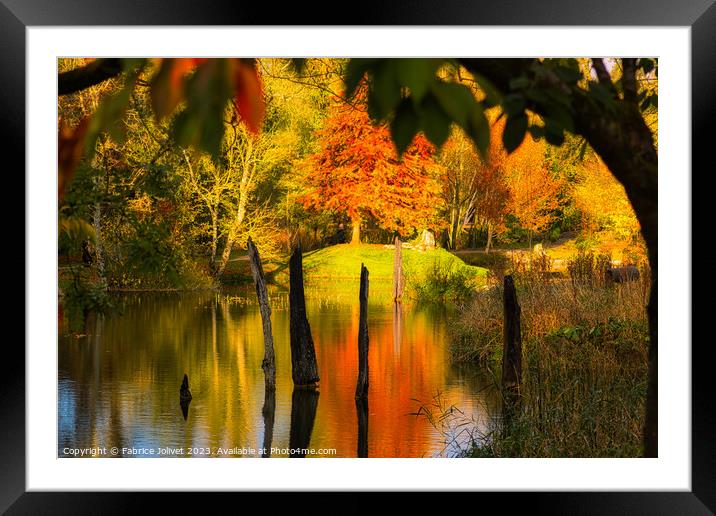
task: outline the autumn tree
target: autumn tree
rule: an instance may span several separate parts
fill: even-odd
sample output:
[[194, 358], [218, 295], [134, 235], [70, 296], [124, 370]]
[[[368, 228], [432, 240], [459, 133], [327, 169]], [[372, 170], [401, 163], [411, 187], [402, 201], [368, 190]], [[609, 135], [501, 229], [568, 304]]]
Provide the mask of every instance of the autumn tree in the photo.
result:
[[406, 236], [420, 229], [435, 228], [439, 187], [436, 178], [440, 168], [433, 160], [434, 148], [423, 135], [417, 135], [402, 157], [398, 158], [388, 127], [384, 125], [374, 125], [365, 109], [365, 104], [358, 101], [351, 105], [334, 99], [324, 127], [317, 133], [318, 151], [307, 156], [300, 165], [305, 171], [308, 190], [300, 201], [307, 207], [345, 212], [352, 221], [352, 243], [360, 243], [360, 225], [365, 218], [372, 217], [382, 227]]
[[541, 233], [550, 226], [556, 217], [555, 211], [561, 203], [558, 195], [563, 185], [561, 180], [557, 178], [547, 169], [544, 158], [544, 141], [536, 141], [528, 136], [519, 147], [506, 160], [504, 165], [507, 182], [509, 186], [509, 196], [506, 205], [506, 211], [514, 216], [521, 227], [527, 231], [529, 244], [531, 248], [533, 235]]
[[575, 184], [572, 189], [572, 195], [581, 215], [581, 223], [583, 228], [590, 236], [593, 232], [603, 230], [608, 231], [618, 238], [630, 242], [639, 235], [639, 224], [637, 219], [622, 186], [612, 175], [601, 160], [596, 156], [592, 156], [585, 160], [580, 170]]

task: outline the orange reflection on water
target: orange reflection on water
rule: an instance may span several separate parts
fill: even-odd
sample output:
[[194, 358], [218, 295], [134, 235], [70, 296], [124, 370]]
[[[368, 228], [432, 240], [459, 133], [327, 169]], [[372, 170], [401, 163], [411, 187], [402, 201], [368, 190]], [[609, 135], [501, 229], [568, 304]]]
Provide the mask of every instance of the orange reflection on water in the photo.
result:
[[[290, 442], [292, 403], [297, 403], [293, 415], [304, 416], [301, 424], [294, 421], [294, 437], [307, 439], [312, 449], [335, 449], [335, 457], [357, 457], [359, 444], [358, 412], [354, 398], [358, 364], [358, 305], [356, 296], [307, 291], [307, 310], [314, 340], [321, 379], [318, 398], [294, 398], [290, 364], [288, 305], [285, 294], [272, 293], [273, 323], [277, 363], [277, 385], [274, 410], [269, 414], [262, 413], [265, 395], [262, 365], [263, 345], [260, 316], [249, 289], [229, 295], [197, 293], [122, 296], [123, 315], [99, 318], [85, 339], [62, 337], [59, 343], [59, 450], [66, 446], [89, 446], [210, 448], [214, 457], [218, 448], [247, 448], [259, 450], [269, 435], [272, 447], [287, 448]], [[369, 376], [367, 450], [368, 457], [417, 457], [438, 455], [445, 449], [444, 437], [425, 417], [413, 415], [422, 403], [429, 405], [439, 392], [446, 406], [453, 404], [469, 416], [485, 421], [495, 406], [495, 398], [484, 393], [485, 377], [479, 370], [452, 367], [448, 358], [447, 316], [445, 307], [396, 306], [375, 296], [369, 303]], [[184, 373], [188, 374], [193, 396], [185, 422], [178, 401], [178, 389]]]

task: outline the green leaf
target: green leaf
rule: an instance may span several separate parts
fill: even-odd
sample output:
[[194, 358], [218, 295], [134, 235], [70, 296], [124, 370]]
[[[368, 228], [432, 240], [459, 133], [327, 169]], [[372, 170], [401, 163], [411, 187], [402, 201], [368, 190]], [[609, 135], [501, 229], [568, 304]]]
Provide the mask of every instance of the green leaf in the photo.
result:
[[555, 72], [560, 79], [568, 83], [575, 83], [583, 78], [582, 74], [579, 68], [574, 68], [562, 66], [557, 66]]
[[543, 137], [544, 137], [545, 133], [544, 126], [535, 125], [531, 125], [527, 128], [534, 140], [538, 140]]
[[186, 94], [187, 108], [178, 115], [173, 128], [174, 137], [178, 145], [195, 147], [210, 153], [215, 160], [219, 158], [224, 130], [224, 113], [228, 100], [233, 96], [233, 84], [230, 76], [228, 64], [224, 59], [212, 59], [203, 63], [189, 79], [186, 84]]
[[563, 127], [558, 124], [553, 123], [551, 120], [547, 119], [545, 122], [544, 131], [547, 142], [555, 146], [561, 146], [564, 141], [564, 131]]
[[482, 91], [486, 95], [482, 102], [486, 108], [494, 107], [501, 103], [502, 96], [495, 86], [493, 85], [491, 81], [480, 74], [476, 73], [473, 73], [473, 77]]
[[436, 99], [445, 113], [454, 121], [463, 127], [467, 127], [467, 123], [470, 115], [477, 105], [477, 101], [468, 87], [460, 84], [443, 82], [436, 82], [432, 87], [432, 91]]
[[513, 152], [522, 142], [526, 133], [528, 124], [527, 116], [523, 113], [515, 115], [509, 115], [506, 122], [503, 134], [503, 144], [508, 153]]
[[417, 104], [421, 102], [430, 85], [435, 79], [435, 72], [438, 64], [436, 60], [428, 59], [396, 59], [396, 67], [397, 77], [400, 84], [408, 88]]
[[417, 115], [414, 110], [412, 101], [406, 98], [402, 100], [396, 111], [395, 115], [390, 125], [392, 139], [395, 144], [399, 159], [405, 151], [410, 145], [419, 128], [419, 120]]
[[433, 95], [426, 95], [420, 106], [419, 114], [420, 126], [423, 130], [427, 138], [438, 148], [446, 141], [449, 135], [451, 120], [444, 112], [439, 104]]
[[502, 104], [503, 110], [507, 115], [516, 115], [524, 112], [525, 106], [525, 100], [523, 96], [519, 94], [511, 94], [504, 97]]
[[92, 117], [87, 130], [87, 135], [85, 141], [85, 150], [87, 155], [87, 159], [91, 159], [94, 154], [97, 139], [102, 132], [106, 132], [116, 143], [122, 143], [126, 138], [126, 127], [123, 120], [126, 113], [131, 95], [134, 90], [140, 71], [136, 70], [125, 77], [125, 82], [120, 90], [103, 99], [99, 107]]
[[376, 59], [353, 58], [349, 61], [344, 75], [345, 93], [346, 98], [350, 99], [354, 94], [357, 87], [365, 75], [377, 61]]
[[469, 117], [467, 128], [467, 132], [475, 144], [482, 157], [486, 158], [490, 143], [490, 129], [488, 121], [481, 106], [478, 104]]
[[517, 90], [526, 89], [530, 84], [530, 80], [525, 76], [523, 75], [518, 77], [510, 79], [509, 86], [511, 90]]
[[550, 102], [545, 105], [545, 109], [547, 113], [547, 117], [563, 128], [569, 131], [574, 131], [574, 126], [571, 113], [561, 105], [553, 102]]
[[645, 75], [651, 72], [655, 67], [655, 62], [653, 59], [647, 58], [642, 58], [640, 59], [639, 60], [638, 67], [640, 67], [643, 71]]
[[371, 87], [371, 94], [368, 101], [374, 104], [373, 111], [377, 116], [378, 119], [387, 119], [398, 103], [401, 98], [401, 87], [397, 78], [396, 62], [388, 60], [383, 60], [379, 65], [373, 69]]

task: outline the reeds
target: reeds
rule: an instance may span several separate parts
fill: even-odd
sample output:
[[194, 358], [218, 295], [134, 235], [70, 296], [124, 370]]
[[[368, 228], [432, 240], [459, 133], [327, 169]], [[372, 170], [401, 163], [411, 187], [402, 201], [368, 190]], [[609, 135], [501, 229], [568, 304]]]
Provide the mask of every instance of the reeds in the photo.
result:
[[[646, 307], [649, 291], [648, 271], [643, 265], [639, 280], [615, 285], [605, 280], [604, 270], [610, 265], [609, 258], [581, 252], [568, 263], [569, 277], [559, 277], [551, 273], [548, 261], [538, 255], [527, 263], [512, 263], [510, 271], [516, 280], [518, 297], [522, 310], [523, 357], [524, 367], [519, 409], [508, 422], [496, 417], [490, 431], [477, 433], [465, 455], [499, 457], [634, 457], [641, 455], [641, 436], [647, 377], [648, 329]], [[488, 368], [498, 372], [502, 351], [502, 293], [499, 284], [486, 291], [477, 293], [472, 300], [461, 307], [458, 321], [453, 327], [452, 356], [455, 361], [481, 361]]]

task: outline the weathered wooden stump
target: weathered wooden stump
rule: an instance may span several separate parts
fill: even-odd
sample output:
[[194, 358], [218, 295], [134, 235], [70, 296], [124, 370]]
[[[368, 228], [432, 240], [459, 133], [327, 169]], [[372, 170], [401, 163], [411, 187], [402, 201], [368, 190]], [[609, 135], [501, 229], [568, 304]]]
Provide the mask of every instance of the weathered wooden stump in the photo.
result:
[[507, 393], [515, 394], [519, 392], [522, 370], [522, 353], [520, 320], [521, 310], [517, 298], [513, 279], [511, 275], [506, 275], [504, 279], [504, 291], [503, 295], [504, 315], [504, 340], [502, 370], [502, 382], [503, 390]]
[[357, 416], [358, 426], [357, 455], [360, 458], [368, 458], [368, 400], [367, 396], [355, 400]]
[[305, 457], [306, 451], [310, 445], [310, 440], [317, 410], [318, 401], [320, 393], [316, 390], [310, 389], [294, 388], [292, 399], [291, 420], [289, 440], [289, 457]]
[[262, 458], [271, 458], [271, 451], [274, 425], [275, 415], [275, 410], [276, 398], [275, 385], [269, 386], [268, 379], [266, 379], [265, 386], [265, 395], [264, 404], [262, 408], [262, 414], [264, 421], [264, 430]]
[[393, 298], [395, 302], [402, 299], [404, 287], [405, 279], [403, 271], [402, 248], [402, 243], [399, 237], [397, 235], [394, 240], [395, 247], [393, 275]]
[[319, 379], [318, 370], [314, 346], [309, 323], [307, 319], [306, 312], [302, 264], [302, 252], [300, 242], [291, 256], [289, 264], [289, 274], [290, 290], [289, 294], [290, 314], [290, 340], [292, 367], [292, 377], [295, 386], [315, 387]]
[[274, 346], [272, 333], [271, 316], [271, 310], [265, 280], [263, 269], [258, 250], [250, 237], [247, 244], [249, 260], [259, 305], [262, 321], [264, 341], [264, 357], [262, 363], [262, 369], [264, 370], [266, 387], [268, 389], [275, 388], [276, 376]]
[[361, 268], [359, 298], [360, 307], [358, 340], [358, 356], [359, 370], [355, 398], [359, 399], [367, 396], [368, 392], [369, 377], [368, 370], [368, 352], [369, 342], [367, 316], [368, 305], [369, 273], [367, 268], [361, 263]]
[[180, 400], [191, 400], [192, 396], [191, 392], [189, 388], [188, 377], [185, 373], [180, 389]]

